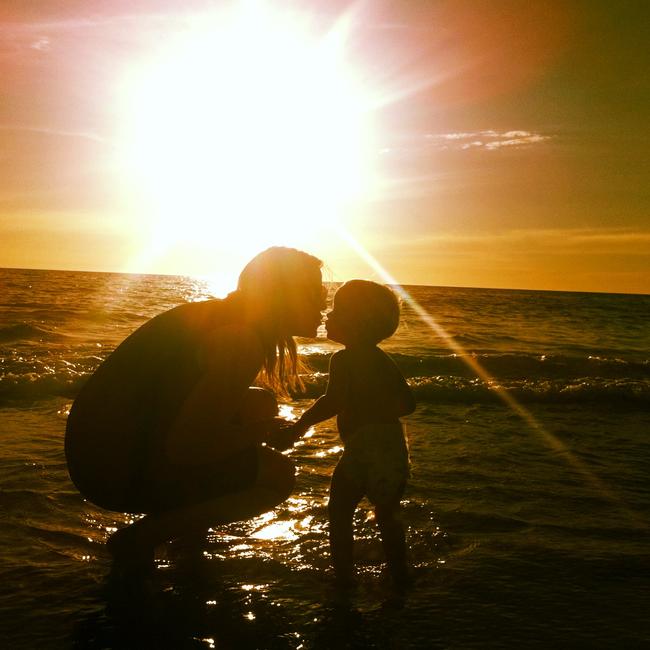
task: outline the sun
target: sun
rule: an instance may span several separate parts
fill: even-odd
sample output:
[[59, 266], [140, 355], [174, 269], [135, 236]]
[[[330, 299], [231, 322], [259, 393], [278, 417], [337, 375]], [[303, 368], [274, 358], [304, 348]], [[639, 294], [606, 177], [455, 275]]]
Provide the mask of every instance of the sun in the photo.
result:
[[150, 230], [151, 252], [177, 246], [200, 247], [219, 246], [244, 257], [272, 244], [307, 246], [321, 231], [344, 217], [347, 206], [365, 196], [372, 184], [375, 147], [369, 92], [360, 74], [346, 58], [345, 45], [351, 22], [344, 17], [324, 33], [305, 15], [278, 12], [259, 2], [248, 2], [226, 12], [200, 16], [173, 35], [150, 58], [131, 65], [121, 84], [119, 154], [128, 193], [137, 199], [140, 213]]

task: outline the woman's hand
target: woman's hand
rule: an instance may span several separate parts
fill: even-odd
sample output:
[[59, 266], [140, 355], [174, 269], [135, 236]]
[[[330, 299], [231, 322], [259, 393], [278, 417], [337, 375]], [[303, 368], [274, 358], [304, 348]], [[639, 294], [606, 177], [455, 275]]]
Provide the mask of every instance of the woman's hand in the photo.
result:
[[303, 432], [297, 427], [295, 422], [276, 417], [270, 423], [267, 436], [264, 441], [268, 445], [279, 451], [290, 449], [301, 436]]

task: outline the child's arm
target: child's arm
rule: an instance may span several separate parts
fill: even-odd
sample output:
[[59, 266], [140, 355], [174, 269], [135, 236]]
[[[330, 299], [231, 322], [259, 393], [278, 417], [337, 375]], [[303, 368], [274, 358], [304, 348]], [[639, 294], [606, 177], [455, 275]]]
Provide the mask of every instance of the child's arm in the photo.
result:
[[303, 436], [308, 429], [315, 424], [330, 418], [338, 414], [342, 408], [347, 380], [347, 372], [345, 366], [345, 351], [341, 351], [334, 354], [330, 362], [329, 377], [326, 393], [315, 401], [313, 405], [303, 413], [297, 421], [267, 436], [266, 441], [269, 445], [281, 451], [291, 448], [296, 441]]
[[403, 376], [401, 376], [402, 381], [400, 382], [401, 388], [399, 396], [399, 410], [400, 412], [399, 417], [408, 415], [414, 412], [417, 405], [413, 392]]
[[416, 402], [412, 391], [403, 375], [393, 360], [386, 355], [390, 363], [391, 368], [394, 374], [395, 384], [396, 389], [395, 394], [396, 402], [395, 404], [397, 412], [395, 416], [400, 417], [411, 414], [416, 408]]
[[329, 369], [329, 378], [326, 393], [315, 401], [313, 405], [305, 411], [294, 425], [296, 431], [300, 436], [316, 423], [326, 420], [340, 413], [343, 407], [347, 383], [347, 370], [345, 362], [345, 351], [339, 351], [332, 356]]

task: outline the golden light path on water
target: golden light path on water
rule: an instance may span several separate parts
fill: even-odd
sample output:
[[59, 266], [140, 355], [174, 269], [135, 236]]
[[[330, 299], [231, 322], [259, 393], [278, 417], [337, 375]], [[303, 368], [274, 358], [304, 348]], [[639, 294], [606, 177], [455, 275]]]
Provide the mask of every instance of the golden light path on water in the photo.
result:
[[453, 352], [501, 399], [509, 407], [526, 422], [529, 427], [555, 452], [562, 455], [568, 463], [575, 470], [604, 497], [624, 511], [640, 527], [647, 529], [649, 525], [639, 514], [635, 512], [617, 495], [581, 460], [556, 436], [548, 430], [523, 406], [462, 347], [395, 279], [357, 240], [349, 231], [339, 224], [336, 230], [341, 239], [379, 275], [385, 283], [391, 285], [402, 299], [409, 305], [418, 316], [445, 344]]

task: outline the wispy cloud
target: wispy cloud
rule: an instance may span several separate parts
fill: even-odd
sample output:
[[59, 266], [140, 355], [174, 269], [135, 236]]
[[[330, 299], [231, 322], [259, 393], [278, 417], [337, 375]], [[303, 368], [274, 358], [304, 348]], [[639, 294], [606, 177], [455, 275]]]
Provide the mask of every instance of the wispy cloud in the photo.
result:
[[96, 28], [106, 26], [123, 25], [127, 23], [142, 23], [148, 21], [156, 21], [177, 20], [181, 18], [187, 18], [191, 13], [155, 12], [157, 13], [126, 13], [120, 14], [98, 15], [91, 18], [85, 17], [56, 19], [45, 21], [29, 21], [5, 23], [0, 24], [0, 33], [4, 36], [13, 35], [54, 32], [62, 32]]
[[65, 138], [77, 138], [89, 140], [101, 143], [107, 142], [106, 139], [92, 132], [80, 131], [71, 131], [67, 130], [35, 126], [23, 125], [0, 124], [0, 131], [11, 132], [15, 132], [32, 133]]
[[51, 48], [51, 42], [50, 38], [46, 37], [40, 37], [31, 43], [30, 47], [35, 50], [43, 52], [49, 51]]
[[49, 53], [61, 48], [67, 48], [78, 39], [84, 40], [89, 39], [95, 44], [97, 38], [114, 39], [116, 35], [123, 37], [127, 34], [135, 41], [147, 39], [149, 35], [176, 29], [183, 25], [195, 15], [188, 11], [184, 13], [167, 13], [163, 12], [134, 14], [133, 13], [100, 15], [91, 17], [65, 18], [47, 20], [0, 23], [0, 57], [20, 56], [31, 49], [41, 54]]
[[552, 140], [556, 136], [524, 130], [497, 131], [491, 130], [449, 132], [445, 133], [430, 133], [406, 136], [390, 141], [381, 150], [382, 155], [403, 156], [426, 156], [434, 152], [451, 152], [478, 151], [493, 152], [505, 149], [518, 149], [529, 148]]
[[552, 136], [521, 130], [513, 130], [502, 132], [491, 130], [484, 130], [471, 132], [433, 133], [425, 134], [425, 142], [434, 149], [443, 150], [460, 150], [481, 149], [489, 151], [494, 151], [506, 147], [523, 147], [541, 143], [549, 140]]
[[530, 255], [532, 251], [544, 254], [552, 253], [559, 255], [575, 254], [608, 255], [616, 253], [649, 257], [650, 230], [619, 228], [530, 228], [466, 234], [453, 232], [432, 233], [427, 236], [419, 236], [416, 242], [410, 239], [391, 240], [391, 245], [416, 247], [430, 251], [436, 248], [443, 248], [451, 252], [473, 252], [487, 248], [494, 250], [508, 249], [512, 255]]

